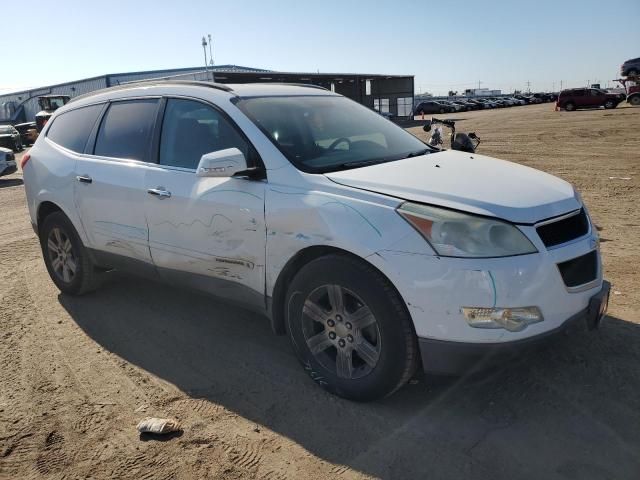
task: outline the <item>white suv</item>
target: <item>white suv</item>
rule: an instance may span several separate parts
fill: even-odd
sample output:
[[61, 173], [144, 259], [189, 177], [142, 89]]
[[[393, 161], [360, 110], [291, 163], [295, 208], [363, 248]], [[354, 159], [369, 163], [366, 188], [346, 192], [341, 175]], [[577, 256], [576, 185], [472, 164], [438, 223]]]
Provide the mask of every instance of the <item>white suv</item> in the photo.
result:
[[310, 86], [262, 84], [228, 86], [193, 82], [146, 82], [101, 91], [78, 98], [56, 111], [22, 164], [30, 214], [51, 278], [63, 293], [80, 294], [94, 288], [96, 272], [116, 268], [206, 291], [267, 314], [276, 333], [287, 333], [306, 371], [318, 384], [337, 395], [364, 401], [389, 395], [403, 385], [421, 365], [426, 372], [449, 374], [480, 365], [488, 354], [518, 350], [578, 323], [596, 327], [606, 310], [609, 288], [602, 278], [598, 239], [580, 197], [567, 182], [527, 167], [475, 154], [436, 150], [369, 109], [330, 91]]

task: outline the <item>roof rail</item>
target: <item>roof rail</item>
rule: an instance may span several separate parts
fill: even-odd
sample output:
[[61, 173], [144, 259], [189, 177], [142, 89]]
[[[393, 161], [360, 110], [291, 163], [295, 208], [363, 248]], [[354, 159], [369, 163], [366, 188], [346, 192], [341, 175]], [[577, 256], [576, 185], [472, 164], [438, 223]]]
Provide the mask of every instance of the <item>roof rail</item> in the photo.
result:
[[259, 85], [266, 84], [274, 85], [293, 86], [304, 87], [317, 89], [328, 90], [327, 88], [319, 85], [303, 83], [298, 83], [276, 82], [257, 82], [255, 83]]
[[124, 90], [138, 86], [151, 84], [155, 83], [165, 85], [182, 85], [199, 86], [217, 89], [227, 92], [231, 92], [234, 90], [226, 85], [218, 83], [192, 80], [176, 80], [160, 78], [155, 78], [153, 79], [140, 80], [123, 83], [118, 85], [94, 91], [72, 98], [68, 103], [95, 95], [100, 93]]

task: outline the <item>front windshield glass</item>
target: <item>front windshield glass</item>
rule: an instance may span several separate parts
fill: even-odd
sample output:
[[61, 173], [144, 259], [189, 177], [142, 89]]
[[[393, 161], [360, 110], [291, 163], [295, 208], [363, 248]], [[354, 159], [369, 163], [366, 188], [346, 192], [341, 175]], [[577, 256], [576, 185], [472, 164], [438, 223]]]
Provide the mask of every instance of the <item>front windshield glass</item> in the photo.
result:
[[317, 173], [348, 169], [376, 163], [391, 161], [436, 151], [409, 133], [378, 114], [355, 102], [343, 97], [323, 95], [321, 96], [257, 97], [238, 99], [236, 104], [270, 139], [283, 154], [298, 168], [306, 172]]

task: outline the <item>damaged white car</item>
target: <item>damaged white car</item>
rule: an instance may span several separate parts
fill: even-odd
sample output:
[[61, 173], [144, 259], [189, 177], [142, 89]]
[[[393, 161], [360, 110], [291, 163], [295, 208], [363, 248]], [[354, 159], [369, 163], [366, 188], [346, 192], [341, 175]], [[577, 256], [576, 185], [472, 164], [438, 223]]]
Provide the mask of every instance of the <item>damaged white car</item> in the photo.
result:
[[98, 270], [121, 269], [208, 292], [267, 314], [276, 333], [287, 333], [305, 369], [316, 383], [339, 396], [362, 401], [383, 397], [396, 391], [419, 369], [435, 373], [457, 373], [483, 364], [487, 355], [520, 350], [578, 324], [596, 328], [606, 310], [609, 288], [603, 279], [597, 234], [579, 194], [567, 182], [531, 168], [475, 154], [436, 150], [364, 106], [317, 87], [269, 84], [219, 85], [210, 83], [157, 81], [116, 87], [75, 99], [55, 112], [22, 164], [30, 214], [52, 280], [64, 293], [81, 294], [94, 288]]

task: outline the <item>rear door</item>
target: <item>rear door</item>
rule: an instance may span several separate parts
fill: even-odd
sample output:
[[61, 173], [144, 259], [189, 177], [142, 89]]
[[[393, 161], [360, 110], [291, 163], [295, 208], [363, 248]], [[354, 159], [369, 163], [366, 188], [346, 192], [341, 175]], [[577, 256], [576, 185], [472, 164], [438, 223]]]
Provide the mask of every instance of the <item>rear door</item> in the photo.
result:
[[582, 107], [589, 106], [590, 99], [587, 95], [587, 91], [583, 89], [577, 89], [570, 92], [570, 98], [574, 103], [576, 107]]
[[266, 234], [264, 216], [265, 181], [242, 178], [208, 178], [196, 176], [196, 169], [202, 154], [235, 147], [243, 152], [250, 166], [260, 166], [257, 153], [230, 118], [210, 104], [187, 98], [168, 98], [162, 119], [160, 139], [157, 146], [157, 163], [146, 171], [144, 204], [149, 228], [149, 243], [154, 264], [167, 280], [196, 288], [255, 307], [264, 308], [264, 275]]
[[148, 231], [144, 210], [144, 203], [146, 196], [144, 178], [150, 156], [151, 139], [160, 98], [145, 98], [111, 102], [107, 107], [102, 119], [87, 148], [88, 154], [78, 159], [76, 166], [75, 200], [90, 247], [105, 257], [109, 265], [122, 259], [134, 259], [151, 266], [151, 259], [148, 244]]
[[595, 107], [601, 106], [604, 104], [606, 95], [602, 91], [595, 89], [590, 89], [588, 90], [589, 96], [589, 105]]

